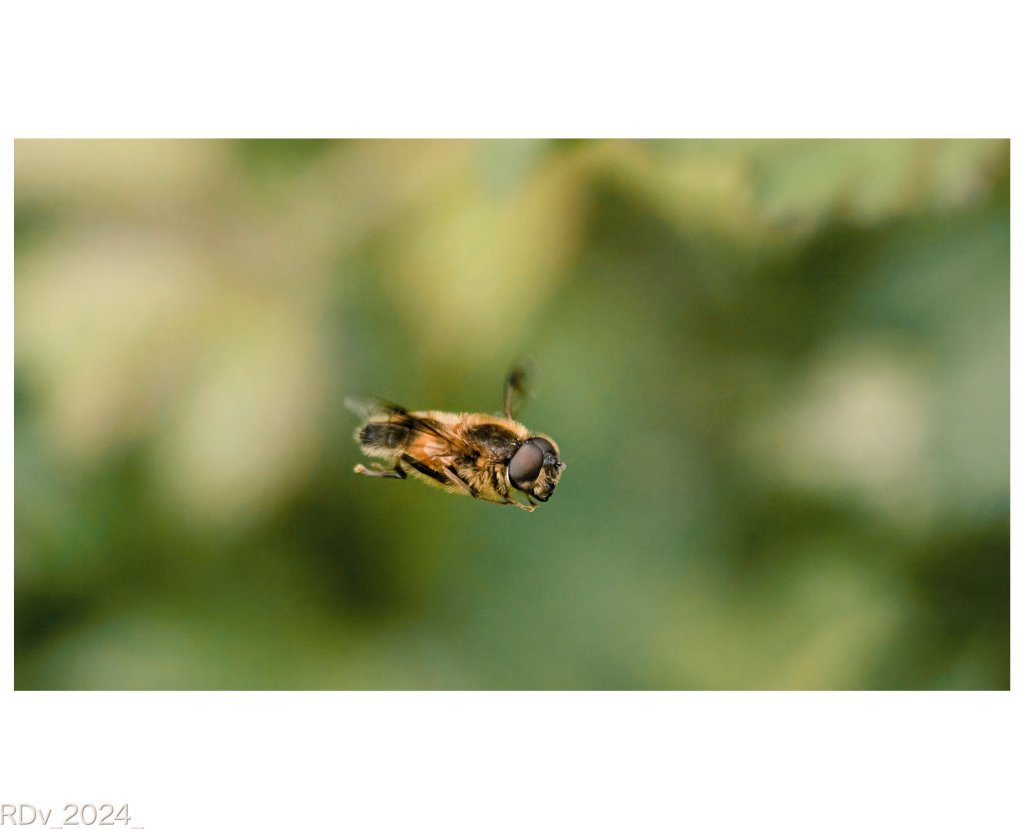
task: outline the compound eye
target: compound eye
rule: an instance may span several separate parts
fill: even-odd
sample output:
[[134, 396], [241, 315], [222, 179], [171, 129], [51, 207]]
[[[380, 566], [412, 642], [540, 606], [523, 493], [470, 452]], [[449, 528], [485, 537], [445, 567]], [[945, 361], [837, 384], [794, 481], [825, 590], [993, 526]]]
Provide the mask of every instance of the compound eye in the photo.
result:
[[525, 442], [516, 452], [510, 461], [508, 469], [510, 481], [514, 487], [521, 489], [535, 481], [539, 474], [543, 464], [544, 456], [544, 451], [532, 442]]
[[537, 446], [545, 453], [550, 453], [553, 455], [557, 455], [553, 445], [546, 439], [539, 437], [530, 438], [530, 442]]

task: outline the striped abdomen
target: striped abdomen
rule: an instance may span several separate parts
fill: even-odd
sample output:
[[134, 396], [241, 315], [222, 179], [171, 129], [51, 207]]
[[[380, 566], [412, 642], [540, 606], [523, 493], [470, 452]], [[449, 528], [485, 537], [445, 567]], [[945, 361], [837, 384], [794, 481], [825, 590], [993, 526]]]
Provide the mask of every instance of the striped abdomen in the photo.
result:
[[366, 454], [381, 457], [395, 457], [403, 452], [409, 440], [411, 432], [407, 426], [398, 423], [388, 422], [369, 422], [360, 428], [357, 436], [361, 446]]

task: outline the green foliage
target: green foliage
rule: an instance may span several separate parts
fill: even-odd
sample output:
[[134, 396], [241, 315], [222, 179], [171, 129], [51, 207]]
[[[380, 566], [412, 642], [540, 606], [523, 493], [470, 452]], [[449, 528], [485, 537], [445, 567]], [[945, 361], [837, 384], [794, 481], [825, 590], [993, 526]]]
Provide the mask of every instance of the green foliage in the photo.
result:
[[[17, 142], [15, 150], [16, 312], [15, 680], [17, 688], [1009, 688], [1009, 146], [1007, 141], [307, 142]], [[374, 394], [417, 408], [499, 412], [504, 372], [528, 354], [539, 366], [521, 420], [558, 440], [568, 467], [552, 500], [531, 515], [401, 482], [362, 479], [346, 394]]]

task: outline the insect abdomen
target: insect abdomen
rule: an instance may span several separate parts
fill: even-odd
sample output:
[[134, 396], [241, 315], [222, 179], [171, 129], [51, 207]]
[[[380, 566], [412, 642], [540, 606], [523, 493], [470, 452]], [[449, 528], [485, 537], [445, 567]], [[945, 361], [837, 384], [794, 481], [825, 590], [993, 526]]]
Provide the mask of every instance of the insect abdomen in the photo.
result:
[[367, 454], [390, 456], [400, 453], [405, 447], [408, 441], [410, 433], [409, 428], [401, 424], [391, 423], [372, 422], [364, 425], [358, 433], [359, 442]]

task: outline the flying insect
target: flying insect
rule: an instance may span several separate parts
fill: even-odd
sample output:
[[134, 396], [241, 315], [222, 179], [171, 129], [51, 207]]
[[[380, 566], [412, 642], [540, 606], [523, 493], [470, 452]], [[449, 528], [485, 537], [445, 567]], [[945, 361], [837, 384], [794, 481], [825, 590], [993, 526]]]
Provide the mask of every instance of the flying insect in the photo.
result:
[[[510, 373], [505, 384], [503, 417], [477, 413], [452, 413], [440, 411], [409, 411], [398, 405], [375, 399], [347, 399], [345, 405], [364, 419], [354, 434], [364, 454], [390, 461], [392, 466], [376, 465], [371, 469], [359, 463], [354, 469], [356, 473], [379, 478], [405, 479], [410, 476], [449, 492], [504, 505], [513, 505], [529, 512], [550, 498], [566, 465], [560, 458], [557, 444], [547, 435], [531, 431], [512, 417], [522, 396], [524, 371], [517, 368]], [[526, 498], [525, 504], [512, 496], [517, 492]]]

